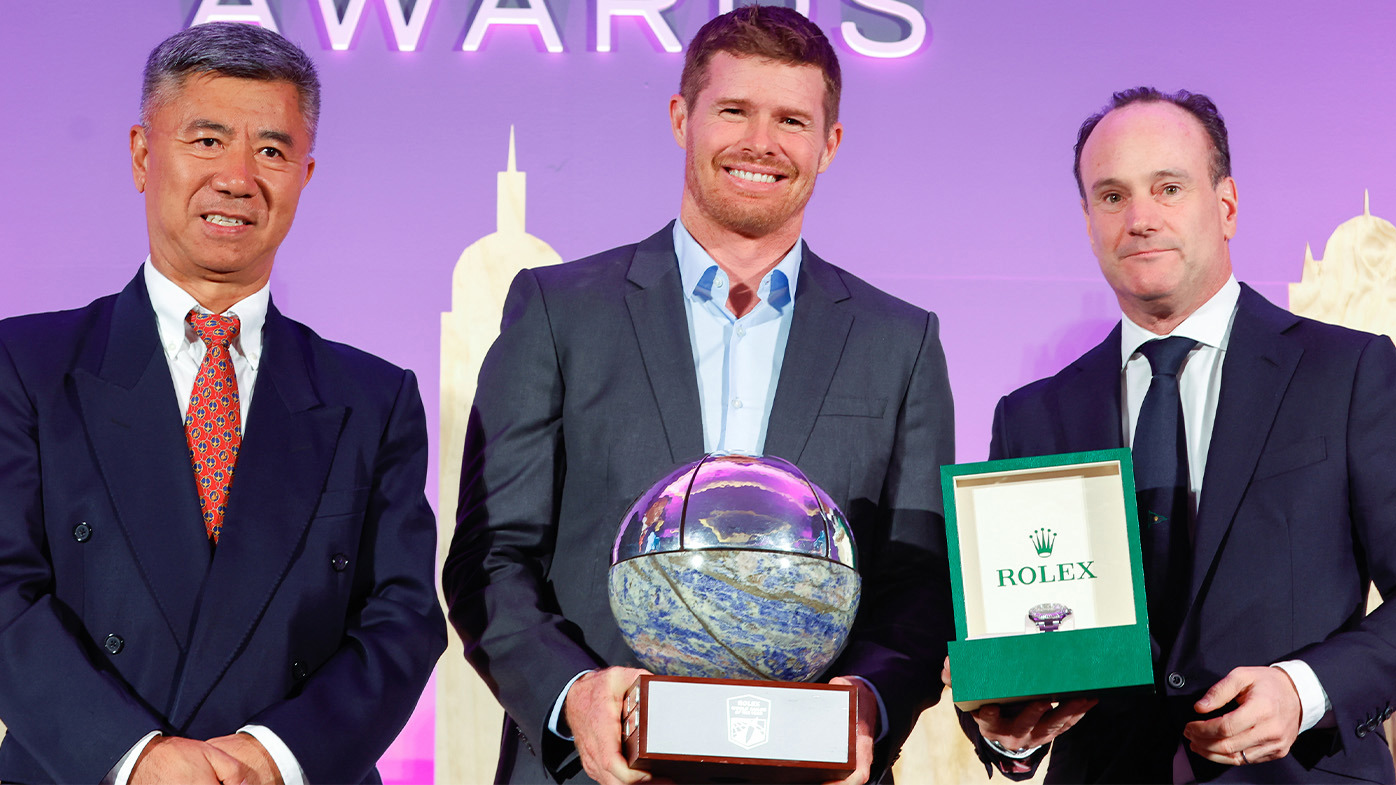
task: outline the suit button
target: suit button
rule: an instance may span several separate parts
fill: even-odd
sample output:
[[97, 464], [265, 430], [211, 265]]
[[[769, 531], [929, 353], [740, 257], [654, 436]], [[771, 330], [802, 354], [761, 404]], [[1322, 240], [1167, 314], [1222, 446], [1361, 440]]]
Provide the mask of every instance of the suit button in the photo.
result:
[[124, 642], [123, 638], [115, 634], [109, 634], [104, 641], [103, 646], [111, 655], [117, 655], [124, 647]]
[[341, 553], [337, 553], [332, 556], [330, 562], [333, 570], [337, 572], [343, 572], [349, 564], [349, 560], [346, 554]]
[[92, 534], [92, 528], [85, 522], [81, 522], [73, 529], [73, 538], [79, 543], [84, 543], [89, 540]]
[[1173, 672], [1168, 674], [1167, 679], [1168, 685], [1176, 689], [1180, 689], [1185, 686], [1186, 682], [1185, 678], [1179, 673]]
[[307, 676], [307, 672], [303, 663], [299, 661], [296, 661], [292, 663], [291, 669], [293, 680], [298, 681], [304, 680]]

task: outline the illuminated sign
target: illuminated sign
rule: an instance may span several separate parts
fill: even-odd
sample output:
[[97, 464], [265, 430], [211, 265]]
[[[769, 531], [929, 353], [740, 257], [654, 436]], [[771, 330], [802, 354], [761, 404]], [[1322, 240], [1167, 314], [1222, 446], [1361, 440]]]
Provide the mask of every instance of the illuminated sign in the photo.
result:
[[[390, 45], [399, 51], [417, 51], [436, 0], [313, 0], [312, 7], [318, 14], [331, 50], [348, 50], [360, 28], [366, 6], [382, 4], [390, 24]], [[888, 18], [901, 29], [902, 38], [886, 41], [868, 37], [854, 21], [842, 20], [830, 38], [840, 38], [856, 53], [875, 58], [903, 58], [916, 52], [924, 46], [929, 28], [920, 9], [902, 0], [842, 0], [850, 6]], [[546, 0], [481, 0], [464, 34], [461, 51], [479, 52], [489, 29], [494, 26], [522, 26], [532, 28], [544, 49], [552, 53], [565, 52], [564, 42]], [[638, 19], [647, 29], [653, 46], [667, 53], [682, 52], [682, 41], [662, 14], [680, 0], [590, 0], [596, 34], [592, 51], [611, 52], [614, 20], [622, 16]], [[189, 26], [217, 21], [254, 23], [276, 31], [278, 27], [268, 0], [199, 0]], [[810, 0], [795, 0], [795, 10], [809, 17]], [[718, 14], [731, 10], [735, 0], [718, 0]]]

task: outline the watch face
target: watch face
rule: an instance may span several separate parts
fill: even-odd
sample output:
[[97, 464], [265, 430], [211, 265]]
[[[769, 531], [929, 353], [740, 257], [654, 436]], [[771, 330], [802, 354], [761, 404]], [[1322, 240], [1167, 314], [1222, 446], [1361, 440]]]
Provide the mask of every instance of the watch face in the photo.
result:
[[1048, 602], [1036, 605], [1029, 609], [1028, 614], [1029, 619], [1042, 631], [1055, 631], [1066, 618], [1071, 615], [1072, 611], [1065, 604]]

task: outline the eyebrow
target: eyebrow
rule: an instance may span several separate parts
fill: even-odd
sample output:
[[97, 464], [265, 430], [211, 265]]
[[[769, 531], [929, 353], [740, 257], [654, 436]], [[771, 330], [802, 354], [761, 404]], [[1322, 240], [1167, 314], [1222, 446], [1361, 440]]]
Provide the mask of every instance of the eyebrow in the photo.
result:
[[263, 130], [258, 133], [258, 140], [268, 140], [278, 142], [287, 147], [294, 147], [295, 143], [293, 137], [288, 133], [276, 130]]
[[233, 130], [224, 124], [209, 120], [201, 119], [195, 119], [190, 122], [187, 127], [190, 130], [205, 130], [220, 134], [229, 136], [233, 134]]
[[[814, 117], [814, 111], [788, 106], [776, 106], [771, 110], [772, 114], [784, 117], [806, 118], [812, 121]], [[755, 102], [747, 98], [730, 97], [716, 99], [714, 103], [719, 107], [730, 106], [735, 106], [746, 108], [752, 107]]]
[[[1165, 179], [1193, 180], [1192, 176], [1185, 170], [1173, 169], [1161, 169], [1153, 171], [1150, 176], [1152, 180]], [[1128, 187], [1124, 180], [1112, 177], [1099, 180], [1091, 184], [1090, 192], [1094, 193], [1104, 188], [1121, 188]]]
[[[234, 130], [225, 124], [205, 119], [195, 119], [189, 123], [188, 130], [203, 130], [227, 136], [234, 136]], [[272, 129], [263, 129], [258, 132], [257, 136], [258, 140], [267, 140], [276, 142], [289, 147], [295, 147], [294, 138], [288, 132]]]

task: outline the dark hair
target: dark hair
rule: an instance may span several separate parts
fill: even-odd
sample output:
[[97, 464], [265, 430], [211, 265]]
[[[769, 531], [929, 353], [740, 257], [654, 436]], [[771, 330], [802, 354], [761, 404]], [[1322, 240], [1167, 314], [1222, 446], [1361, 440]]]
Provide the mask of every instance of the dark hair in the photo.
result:
[[680, 94], [690, 109], [707, 82], [707, 67], [713, 55], [723, 51], [735, 56], [757, 57], [793, 65], [814, 65], [823, 72], [825, 87], [824, 108], [826, 129], [837, 121], [841, 88], [841, 72], [837, 57], [825, 34], [799, 12], [783, 6], [746, 5], [716, 17], [704, 24], [689, 44], [681, 77]]
[[1110, 103], [1084, 121], [1079, 130], [1075, 146], [1074, 173], [1080, 196], [1085, 200], [1085, 192], [1080, 167], [1083, 148], [1094, 129], [1109, 112], [1134, 103], [1149, 103], [1166, 102], [1185, 110], [1199, 122], [1209, 137], [1213, 155], [1209, 170], [1213, 186], [1231, 175], [1231, 158], [1226, 127], [1223, 119], [1212, 100], [1205, 95], [1183, 90], [1172, 93], [1164, 93], [1152, 87], [1142, 86], [1114, 93]]
[[191, 27], [165, 39], [150, 54], [144, 70], [140, 112], [141, 124], [148, 128], [155, 112], [173, 97], [191, 74], [212, 73], [223, 76], [266, 81], [282, 81], [292, 84], [298, 91], [300, 112], [307, 125], [313, 145], [317, 130], [320, 107], [320, 86], [314, 64], [302, 50], [278, 34], [254, 24], [230, 22], [212, 22]]

